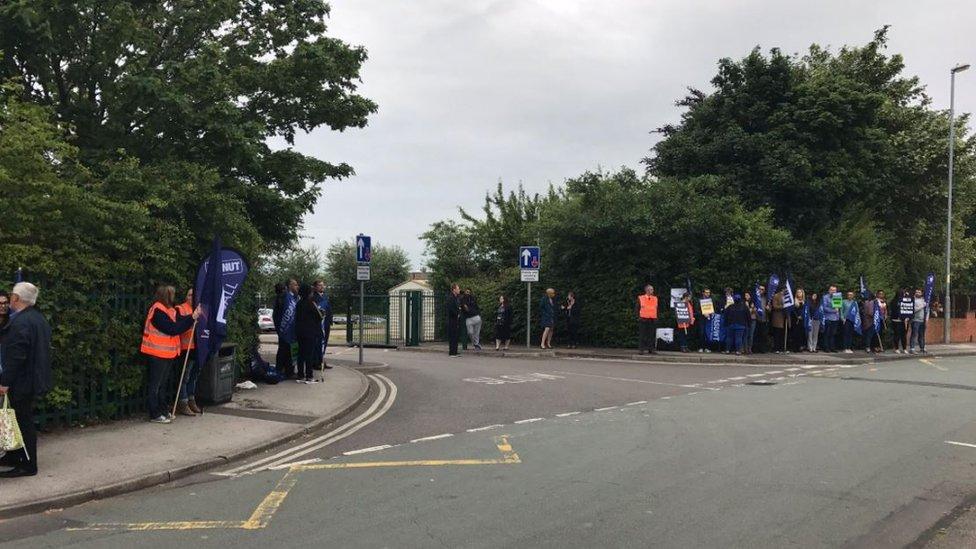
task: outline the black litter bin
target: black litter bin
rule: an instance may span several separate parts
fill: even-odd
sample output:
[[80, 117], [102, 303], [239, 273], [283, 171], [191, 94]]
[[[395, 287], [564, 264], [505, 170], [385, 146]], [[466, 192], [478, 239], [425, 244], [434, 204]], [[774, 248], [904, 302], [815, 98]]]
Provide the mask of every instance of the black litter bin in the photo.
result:
[[202, 368], [198, 382], [197, 395], [201, 401], [214, 404], [227, 402], [231, 401], [235, 380], [235, 364], [236, 344], [223, 344], [217, 354]]

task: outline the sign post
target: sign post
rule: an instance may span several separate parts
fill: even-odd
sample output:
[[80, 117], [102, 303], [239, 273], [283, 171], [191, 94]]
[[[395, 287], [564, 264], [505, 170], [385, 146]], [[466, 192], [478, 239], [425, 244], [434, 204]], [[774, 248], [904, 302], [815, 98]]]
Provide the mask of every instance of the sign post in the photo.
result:
[[526, 345], [527, 349], [531, 349], [531, 288], [532, 282], [539, 282], [539, 270], [541, 266], [541, 255], [539, 246], [522, 246], [519, 250], [519, 256], [518, 258], [521, 276], [521, 281], [527, 283], [527, 298], [526, 309], [527, 313], [526, 322]]
[[363, 365], [364, 322], [364, 288], [365, 282], [370, 280], [371, 244], [371, 237], [360, 234], [356, 238], [357, 264], [357, 279], [360, 283], [360, 302], [358, 324], [359, 322], [359, 353], [358, 362], [360, 366]]

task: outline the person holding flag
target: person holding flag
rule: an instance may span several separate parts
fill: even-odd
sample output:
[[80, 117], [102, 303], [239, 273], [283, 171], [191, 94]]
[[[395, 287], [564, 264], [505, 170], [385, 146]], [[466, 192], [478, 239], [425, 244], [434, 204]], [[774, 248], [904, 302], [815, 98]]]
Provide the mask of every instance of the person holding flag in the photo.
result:
[[200, 313], [200, 307], [195, 308], [189, 316], [180, 315], [174, 305], [175, 287], [161, 284], [156, 290], [154, 300], [148, 311], [145, 321], [140, 352], [148, 357], [149, 364], [147, 406], [151, 422], [165, 424], [172, 422], [172, 416], [165, 401], [165, 391], [169, 377], [177, 364], [177, 358], [180, 354], [181, 341], [180, 337], [186, 330], [191, 330]]
[[[202, 409], [198, 407], [195, 400], [196, 388], [200, 370], [198, 362], [192, 357], [195, 346], [194, 328], [192, 328], [180, 334], [180, 344], [181, 354], [178, 362], [187, 364], [180, 386], [179, 395], [179, 402], [177, 408], [177, 414], [193, 417], [203, 413]], [[192, 316], [193, 308], [193, 288], [189, 288], [186, 293], [185, 301], [176, 307], [178, 314], [183, 317]]]
[[[853, 292], [849, 292], [852, 302], [847, 312], [845, 319], [845, 343], [846, 347], [844, 353], [850, 354], [854, 352], [850, 347], [853, 341], [853, 334], [862, 335], [862, 321], [857, 301], [853, 301]], [[850, 332], [850, 337], [846, 336]]]
[[926, 353], [925, 346], [925, 331], [929, 310], [922, 288], [916, 288], [914, 296], [914, 307], [913, 316], [911, 322], [911, 331], [909, 353], [915, 354], [916, 345], [921, 353]]
[[316, 280], [313, 285], [314, 295], [314, 300], [321, 313], [322, 319], [321, 325], [322, 335], [320, 344], [318, 349], [315, 364], [321, 366], [324, 370], [333, 368], [325, 362], [325, 356], [329, 341], [334, 315], [329, 298], [326, 293], [326, 288], [324, 280]]
[[283, 286], [276, 285], [276, 296], [272, 316], [278, 338], [278, 345], [275, 364], [276, 368], [288, 379], [295, 378], [295, 367], [292, 356], [291, 349], [292, 343], [296, 341], [295, 326], [295, 317], [299, 285], [297, 279], [291, 278]]
[[770, 324], [770, 332], [772, 339], [774, 352], [778, 354], [783, 352], [785, 348], [786, 327], [788, 322], [788, 316], [784, 308], [784, 288], [777, 288], [771, 299]]
[[[793, 282], [791, 277], [788, 273], [783, 290], [784, 331], [782, 345], [785, 353], [790, 353], [794, 346], [791, 343], [790, 330], [795, 327], [795, 307], [797, 302], [793, 287]], [[794, 328], [794, 340], [796, 331]]]
[[855, 295], [853, 291], [847, 291], [842, 302], [841, 312], [842, 318], [842, 340], [843, 352], [848, 354], [853, 353], [853, 337], [855, 333], [854, 325], [850, 312], [852, 307], [856, 307]]
[[756, 282], [753, 293], [753, 300], [756, 313], [756, 325], [753, 336], [753, 344], [751, 348], [751, 352], [765, 353], [767, 350], [769, 307], [765, 287]]

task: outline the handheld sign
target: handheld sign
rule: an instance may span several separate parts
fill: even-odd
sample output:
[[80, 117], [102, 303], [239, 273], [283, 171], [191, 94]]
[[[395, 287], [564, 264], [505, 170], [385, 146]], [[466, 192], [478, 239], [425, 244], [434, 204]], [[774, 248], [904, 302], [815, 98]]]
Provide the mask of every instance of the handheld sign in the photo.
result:
[[713, 302], [711, 298], [700, 298], [700, 304], [701, 310], [703, 315], [711, 315], [715, 313], [714, 306]]
[[911, 316], [914, 314], [914, 301], [911, 297], [907, 297], [899, 299], [899, 309], [900, 315], [904, 317]]
[[686, 324], [690, 322], [691, 315], [688, 304], [689, 303], [683, 302], [676, 303], [674, 308], [676, 317], [678, 323], [682, 324]]
[[831, 295], [831, 307], [835, 309], [840, 309], [843, 305], [843, 298], [841, 293], [838, 292]]

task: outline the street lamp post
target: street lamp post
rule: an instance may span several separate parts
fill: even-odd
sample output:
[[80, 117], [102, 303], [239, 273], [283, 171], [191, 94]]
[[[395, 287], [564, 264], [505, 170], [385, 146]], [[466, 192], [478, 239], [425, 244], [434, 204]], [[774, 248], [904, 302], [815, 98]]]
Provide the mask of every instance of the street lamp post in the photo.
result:
[[949, 125], [948, 187], [947, 224], [946, 260], [944, 318], [944, 343], [950, 343], [951, 333], [951, 299], [950, 295], [951, 285], [951, 241], [953, 174], [954, 146], [954, 84], [956, 74], [969, 68], [970, 64], [961, 64], [952, 68], [950, 72], [950, 102]]

